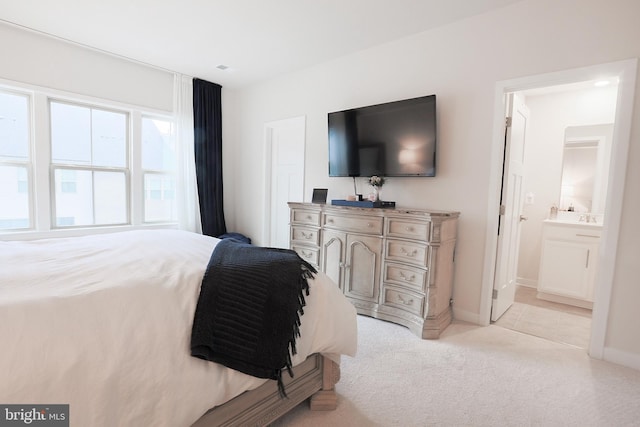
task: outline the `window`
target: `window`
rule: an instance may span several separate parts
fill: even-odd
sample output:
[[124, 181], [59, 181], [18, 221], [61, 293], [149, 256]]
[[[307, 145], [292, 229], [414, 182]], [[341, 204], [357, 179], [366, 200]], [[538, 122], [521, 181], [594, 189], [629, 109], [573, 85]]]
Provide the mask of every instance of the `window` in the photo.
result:
[[30, 147], [30, 116], [29, 112], [30, 99], [28, 95], [0, 90], [0, 230], [19, 229], [27, 229], [32, 227], [32, 218], [31, 214], [32, 196], [29, 183], [31, 166]]
[[156, 117], [142, 117], [142, 162], [144, 197], [144, 222], [173, 222], [177, 220], [175, 185], [176, 154], [173, 127], [172, 121]]
[[50, 106], [52, 179], [54, 185], [54, 227], [105, 225], [129, 224], [129, 182], [128, 151], [128, 114], [124, 113], [80, 105], [51, 101]]
[[0, 240], [13, 239], [12, 234], [36, 233], [41, 236], [86, 233], [72, 228], [95, 228], [100, 227], [137, 228], [146, 225], [174, 225], [178, 218], [176, 203], [178, 192], [176, 177], [177, 163], [174, 117], [168, 112], [147, 110], [134, 106], [15, 83], [10, 87], [4, 80], [0, 82]]

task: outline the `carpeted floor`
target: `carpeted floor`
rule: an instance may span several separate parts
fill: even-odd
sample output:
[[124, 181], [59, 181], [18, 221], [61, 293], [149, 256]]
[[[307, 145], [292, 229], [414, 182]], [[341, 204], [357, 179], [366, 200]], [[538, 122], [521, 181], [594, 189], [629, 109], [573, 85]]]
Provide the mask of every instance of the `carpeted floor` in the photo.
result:
[[420, 340], [402, 326], [358, 315], [359, 349], [355, 358], [342, 357], [342, 378], [337, 387], [339, 401], [337, 410], [328, 412], [311, 412], [306, 401], [272, 425], [276, 427], [317, 426], [531, 426], [640, 426], [640, 371], [592, 359], [582, 349], [492, 325], [485, 327], [455, 322], [447, 328], [439, 340]]

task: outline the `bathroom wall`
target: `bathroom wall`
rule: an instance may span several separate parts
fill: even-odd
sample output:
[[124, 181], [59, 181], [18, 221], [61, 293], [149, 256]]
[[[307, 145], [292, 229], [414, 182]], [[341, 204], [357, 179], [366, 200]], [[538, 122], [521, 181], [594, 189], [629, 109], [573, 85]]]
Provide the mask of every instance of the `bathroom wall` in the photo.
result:
[[537, 285], [541, 246], [542, 221], [548, 217], [550, 207], [554, 204], [559, 206], [560, 196], [564, 135], [567, 127], [605, 124], [614, 122], [617, 91], [615, 84], [600, 88], [574, 89], [568, 91], [547, 93], [538, 95], [525, 93], [525, 101], [530, 111], [526, 138], [524, 180], [525, 193], [533, 193], [533, 204], [525, 204], [523, 214], [529, 218], [522, 223], [518, 271], [518, 283], [531, 286]]

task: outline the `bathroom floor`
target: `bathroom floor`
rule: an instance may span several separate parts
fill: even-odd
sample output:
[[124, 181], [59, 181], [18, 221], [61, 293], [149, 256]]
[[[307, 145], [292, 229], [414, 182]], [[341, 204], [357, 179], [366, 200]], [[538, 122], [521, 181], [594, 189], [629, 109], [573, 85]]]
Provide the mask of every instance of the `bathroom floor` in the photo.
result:
[[588, 348], [591, 330], [591, 310], [543, 300], [536, 298], [537, 289], [523, 286], [517, 286], [514, 303], [500, 319], [493, 324], [498, 326], [528, 334], [586, 349]]

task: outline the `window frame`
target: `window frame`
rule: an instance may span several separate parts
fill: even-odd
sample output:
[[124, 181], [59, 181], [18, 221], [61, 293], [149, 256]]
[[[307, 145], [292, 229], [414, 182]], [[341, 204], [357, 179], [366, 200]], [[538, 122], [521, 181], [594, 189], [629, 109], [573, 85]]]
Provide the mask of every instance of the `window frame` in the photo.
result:
[[[87, 228], [132, 225], [131, 207], [131, 199], [132, 195], [131, 186], [131, 115], [129, 111], [103, 107], [81, 102], [72, 102], [68, 100], [60, 100], [54, 97], [48, 97], [49, 141], [50, 155], [49, 159], [50, 173], [49, 179], [50, 187], [50, 228], [54, 230], [58, 229], [81, 228]], [[53, 103], [75, 106], [89, 109], [91, 118], [94, 110], [106, 111], [125, 115], [125, 161], [123, 167], [87, 165], [74, 163], [66, 163], [54, 162], [53, 155], [53, 141], [52, 136], [53, 122], [51, 112]], [[96, 172], [119, 172], [125, 174], [125, 221], [119, 223], [95, 224], [96, 215], [95, 204], [96, 195], [95, 190], [95, 182], [92, 178], [92, 210], [93, 224], [71, 225], [57, 225], [57, 207], [55, 170], [70, 170], [91, 172], [92, 176]], [[93, 138], [90, 145], [93, 153]]]
[[26, 110], [27, 114], [26, 120], [27, 124], [27, 159], [24, 161], [16, 160], [9, 160], [0, 156], [0, 166], [13, 167], [21, 167], [26, 168], [27, 174], [27, 194], [28, 206], [27, 210], [28, 214], [28, 223], [27, 227], [4, 229], [0, 227], [0, 233], [23, 232], [33, 231], [36, 227], [35, 210], [36, 200], [35, 196], [34, 175], [33, 165], [34, 163], [34, 152], [33, 141], [34, 137], [33, 124], [34, 120], [33, 107], [33, 93], [27, 90], [21, 90], [15, 87], [10, 87], [0, 84], [0, 93], [22, 97], [26, 98], [27, 106]]
[[[141, 137], [141, 145], [140, 162], [141, 188], [142, 194], [141, 198], [142, 204], [142, 215], [141, 219], [142, 223], [147, 224], [177, 223], [177, 205], [178, 201], [177, 196], [177, 169], [178, 165], [176, 129], [176, 121], [173, 117], [169, 117], [165, 115], [151, 114], [143, 113], [140, 118], [141, 130], [144, 119], [154, 119], [166, 121], [170, 123], [174, 149], [176, 155], [173, 169], [158, 169], [144, 168], [143, 164], [144, 160], [143, 146]], [[173, 209], [176, 213], [176, 218], [173, 220], [160, 219], [162, 220], [146, 220], [146, 198], [147, 192], [145, 188], [145, 177], [148, 175], [171, 176], [174, 181], [174, 188]], [[160, 200], [165, 200], [162, 196]]]
[[[30, 228], [0, 229], [0, 240], [27, 240], [39, 238], [74, 236], [147, 228], [179, 228], [179, 218], [169, 221], [145, 222], [143, 214], [144, 202], [142, 163], [141, 117], [145, 116], [157, 118], [171, 122], [176, 152], [180, 150], [176, 133], [177, 119], [174, 111], [162, 110], [48, 88], [0, 78], [0, 91], [18, 94], [29, 97], [29, 147], [30, 165], [28, 169], [29, 209]], [[54, 169], [52, 162], [50, 100], [104, 110], [127, 114], [127, 170], [126, 175], [127, 223], [117, 225], [111, 224], [99, 225], [65, 226], [57, 227], [55, 221]], [[175, 174], [176, 184], [176, 204], [183, 190], [177, 187], [177, 175], [179, 158], [177, 154]], [[109, 168], [82, 165], [81, 169], [109, 170]], [[0, 164], [8, 163], [0, 160]]]

